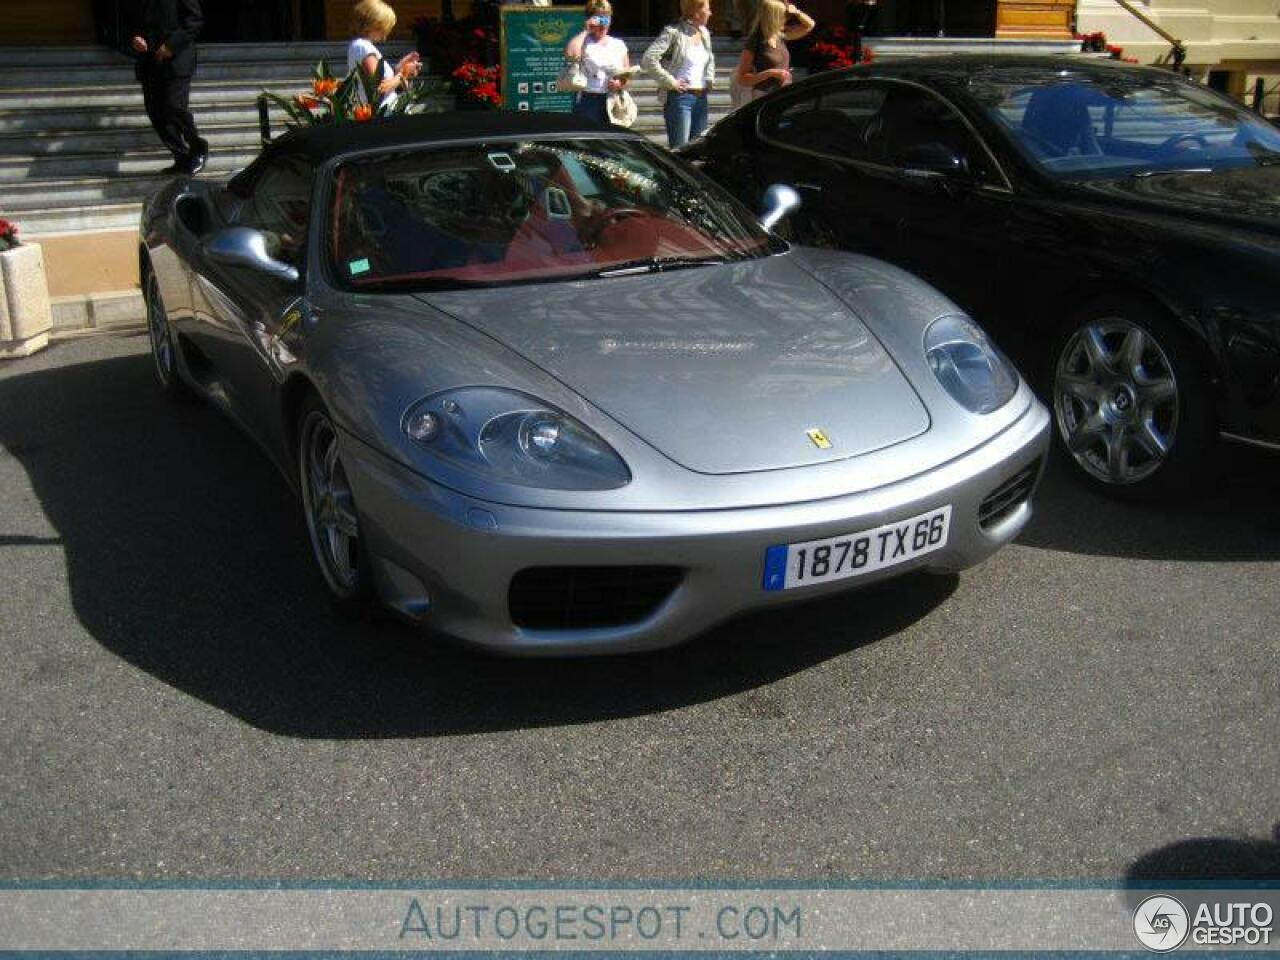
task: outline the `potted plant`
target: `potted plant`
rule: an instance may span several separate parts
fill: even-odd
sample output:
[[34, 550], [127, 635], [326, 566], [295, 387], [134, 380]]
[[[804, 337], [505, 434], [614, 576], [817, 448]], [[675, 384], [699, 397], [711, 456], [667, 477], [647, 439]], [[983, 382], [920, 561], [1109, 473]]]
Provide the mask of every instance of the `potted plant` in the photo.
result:
[[47, 346], [52, 323], [52, 317], [42, 251], [38, 244], [20, 242], [16, 225], [0, 218], [0, 359], [27, 356]]
[[500, 90], [500, 69], [497, 65], [488, 67], [473, 61], [467, 61], [453, 71], [451, 75], [457, 97], [457, 109], [498, 109], [502, 101]]

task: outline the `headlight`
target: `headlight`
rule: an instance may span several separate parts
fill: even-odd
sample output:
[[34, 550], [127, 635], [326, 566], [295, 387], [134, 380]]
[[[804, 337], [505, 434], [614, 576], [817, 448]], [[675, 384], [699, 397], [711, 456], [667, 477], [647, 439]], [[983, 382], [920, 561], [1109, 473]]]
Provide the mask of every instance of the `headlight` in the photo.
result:
[[1016, 392], [1019, 380], [1017, 372], [974, 322], [963, 316], [950, 315], [938, 318], [927, 328], [924, 339], [924, 349], [931, 368], [940, 383], [955, 400], [971, 412], [982, 414], [990, 413], [1007, 403]]
[[632, 477], [625, 463], [598, 435], [572, 417], [525, 394], [499, 388], [475, 387], [452, 390], [425, 398], [409, 408], [402, 421], [406, 436], [451, 465], [480, 473], [494, 480], [530, 487], [565, 490], [610, 490], [626, 485]]

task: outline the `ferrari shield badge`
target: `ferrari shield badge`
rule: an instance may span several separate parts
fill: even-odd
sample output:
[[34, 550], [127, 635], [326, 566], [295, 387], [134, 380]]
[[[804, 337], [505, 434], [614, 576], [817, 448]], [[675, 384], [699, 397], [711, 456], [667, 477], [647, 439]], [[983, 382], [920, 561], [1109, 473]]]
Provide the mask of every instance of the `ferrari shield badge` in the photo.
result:
[[829, 438], [821, 428], [811, 428], [806, 430], [806, 434], [816, 448], [823, 450], [832, 448], [832, 444]]

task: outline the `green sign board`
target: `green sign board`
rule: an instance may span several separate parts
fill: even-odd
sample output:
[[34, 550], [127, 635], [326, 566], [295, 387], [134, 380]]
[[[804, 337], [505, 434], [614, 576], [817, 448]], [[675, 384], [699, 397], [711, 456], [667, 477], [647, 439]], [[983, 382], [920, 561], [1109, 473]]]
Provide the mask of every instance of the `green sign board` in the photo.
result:
[[572, 91], [559, 91], [557, 81], [564, 64], [564, 48], [570, 39], [583, 29], [585, 7], [515, 5], [500, 7], [500, 44], [503, 84], [503, 109], [569, 112], [575, 96]]

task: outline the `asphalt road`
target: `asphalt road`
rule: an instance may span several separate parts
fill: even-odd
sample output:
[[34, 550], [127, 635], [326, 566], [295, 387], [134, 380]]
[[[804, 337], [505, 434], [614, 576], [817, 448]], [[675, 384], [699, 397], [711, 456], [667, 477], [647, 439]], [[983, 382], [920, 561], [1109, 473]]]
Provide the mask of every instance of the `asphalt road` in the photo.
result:
[[264, 455], [209, 407], [168, 405], [153, 386], [143, 335], [78, 340], [0, 367], [0, 870], [4, 878], [264, 879], [1048, 880], [1280, 875], [1280, 586], [1279, 460], [1232, 451], [1210, 498], [1182, 508], [1124, 507], [1081, 490], [1053, 466], [1032, 524], [1018, 543], [959, 578], [915, 577], [866, 593], [729, 623], [686, 649], [641, 658], [547, 663], [487, 659], [439, 643], [395, 622], [336, 620], [312, 569], [298, 506]]

